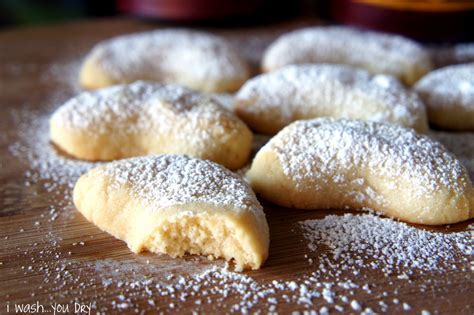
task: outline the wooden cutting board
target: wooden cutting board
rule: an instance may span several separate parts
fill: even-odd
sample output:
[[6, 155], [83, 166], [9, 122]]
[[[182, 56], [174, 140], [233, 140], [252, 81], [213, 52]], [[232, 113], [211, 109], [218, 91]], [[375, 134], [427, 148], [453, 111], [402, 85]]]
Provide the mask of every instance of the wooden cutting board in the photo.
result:
[[[341, 214], [343, 211], [303, 211], [284, 209], [264, 204], [271, 232], [270, 258], [261, 270], [244, 273], [224, 283], [217, 281], [217, 290], [209, 290], [216, 284], [203, 284], [195, 293], [184, 298], [178, 294], [160, 295], [155, 285], [161, 281], [173, 281], [181, 275], [198, 274], [214, 266], [222, 267], [223, 261], [210, 261], [205, 258], [191, 256], [175, 259], [162, 255], [145, 254], [136, 255], [131, 253], [123, 242], [115, 239], [86, 221], [70, 204], [69, 174], [37, 170], [46, 164], [31, 165], [31, 161], [38, 161], [38, 157], [30, 156], [43, 144], [35, 143], [37, 134], [46, 130], [36, 130], [53, 108], [78, 92], [76, 80], [78, 65], [85, 54], [96, 42], [114, 35], [157, 28], [161, 26], [127, 19], [111, 19], [79, 22], [43, 27], [8, 30], [0, 33], [0, 251], [0, 315], [15, 311], [15, 305], [41, 305], [47, 313], [55, 305], [72, 313], [79, 304], [92, 307], [92, 312], [115, 313], [119, 311], [131, 313], [153, 313], [159, 311], [174, 313], [219, 313], [230, 312], [233, 305], [249, 297], [242, 297], [247, 291], [252, 297], [263, 290], [229, 290], [229, 296], [223, 297], [224, 286], [232, 286], [232, 281], [237, 284], [250, 277], [260, 286], [271, 286], [273, 281], [302, 281], [319, 268], [318, 258], [330, 250], [322, 248], [317, 253], [309, 251], [298, 224], [300, 220], [324, 218], [327, 214]], [[385, 275], [377, 270], [365, 270], [356, 275], [348, 274], [336, 277], [329, 273], [321, 278], [321, 282], [334, 283], [351, 280], [360, 287], [349, 290], [336, 285], [332, 288], [337, 300], [333, 304], [323, 297], [315, 297], [311, 304], [285, 299], [284, 295], [302, 294], [283, 289], [268, 293], [270, 297], [258, 298], [251, 311], [288, 313], [295, 310], [319, 310], [325, 306], [332, 313], [337, 313], [336, 304], [343, 308], [344, 313], [354, 312], [349, 303], [342, 301], [341, 296], [345, 295], [376, 312], [382, 312], [381, 301], [388, 304], [387, 313], [403, 313], [403, 303], [407, 304], [405, 312], [416, 314], [425, 309], [433, 313], [474, 314], [474, 278], [469, 266], [472, 260], [460, 262], [461, 267], [444, 272], [418, 271], [407, 277], [399, 274]], [[213, 30], [239, 45], [242, 52], [257, 66], [262, 49], [280, 33], [305, 25], [318, 23], [312, 20], [298, 20], [274, 26], [231, 30]], [[429, 228], [441, 231], [463, 231], [471, 221], [449, 227]], [[20, 144], [24, 141], [36, 149]], [[367, 283], [371, 289], [360, 289]]]

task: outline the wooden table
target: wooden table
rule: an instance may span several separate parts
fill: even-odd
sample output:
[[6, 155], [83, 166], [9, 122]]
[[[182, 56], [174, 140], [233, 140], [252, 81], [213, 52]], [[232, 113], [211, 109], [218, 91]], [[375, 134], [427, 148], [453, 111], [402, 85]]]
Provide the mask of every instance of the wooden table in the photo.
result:
[[[223, 265], [221, 261], [213, 262], [201, 257], [188, 256], [181, 259], [173, 259], [163, 255], [144, 254], [134, 255], [127, 248], [124, 243], [99, 230], [75, 211], [70, 202], [70, 187], [64, 184], [72, 180], [67, 178], [35, 179], [35, 168], [30, 166], [30, 160], [21, 156], [15, 144], [25, 140], [25, 115], [30, 119], [44, 114], [79, 91], [75, 82], [77, 67], [85, 54], [97, 41], [119, 34], [156, 28], [156, 25], [125, 19], [114, 19], [76, 22], [62, 25], [9, 30], [0, 33], [0, 250], [0, 313], [13, 312], [15, 304], [38, 303], [46, 307], [55, 303], [69, 307], [72, 314], [75, 302], [92, 303], [93, 312], [115, 313], [119, 311], [134, 313], [152, 313], [156, 311], [189, 313], [193, 310], [206, 313], [230, 312], [232, 306], [242, 298], [234, 292], [226, 298], [210, 292], [208, 296], [199, 296], [205, 286], [194, 296], [188, 296], [183, 302], [177, 297], [150, 295], [142, 280], [166, 281], [170, 276], [200, 272], [213, 265]], [[394, 298], [409, 304], [411, 308], [407, 313], [420, 313], [424, 308], [432, 312], [470, 314], [474, 312], [474, 283], [472, 273], [456, 269], [441, 275], [428, 272], [417, 272], [408, 280], [369, 271], [347, 277], [358, 284], [370, 283], [371, 294], [356, 289], [350, 297], [377, 312], [381, 311], [380, 300], [387, 301], [389, 314], [403, 312], [403, 305], [391, 303]], [[264, 204], [271, 231], [270, 256], [262, 270], [244, 273], [260, 284], [267, 285], [274, 280], [281, 281], [303, 279], [317, 268], [318, 253], [309, 252], [297, 223], [302, 220], [322, 218], [330, 213], [342, 213], [338, 211], [303, 211], [283, 209]], [[310, 20], [299, 20], [272, 26], [234, 30], [214, 30], [238, 44], [244, 54], [256, 64], [263, 48], [280, 33], [304, 25], [317, 23]], [[250, 310], [272, 310], [287, 314], [290, 310], [317, 310], [326, 305], [330, 312], [336, 312], [335, 304], [343, 305], [345, 313], [352, 312], [352, 307], [340, 301], [332, 304], [322, 298], [314, 298], [312, 306], [284, 301], [282, 295], [290, 293], [283, 290], [275, 293], [278, 302], [276, 307], [271, 307], [273, 300], [263, 299]], [[472, 221], [451, 226], [448, 230], [463, 230]], [[332, 278], [328, 275], [324, 282], [345, 280]], [[32, 122], [30, 134], [34, 136], [36, 124]], [[309, 264], [306, 255], [311, 256], [317, 263]], [[138, 286], [133, 286], [133, 281], [142, 281]], [[337, 293], [344, 293], [342, 289], [336, 288]]]

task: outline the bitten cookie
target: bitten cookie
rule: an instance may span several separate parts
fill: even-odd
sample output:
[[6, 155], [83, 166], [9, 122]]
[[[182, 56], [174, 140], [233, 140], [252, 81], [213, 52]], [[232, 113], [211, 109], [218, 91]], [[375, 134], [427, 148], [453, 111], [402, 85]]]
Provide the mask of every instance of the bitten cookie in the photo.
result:
[[415, 89], [426, 104], [429, 120], [433, 125], [443, 129], [456, 130], [470, 130], [474, 131], [474, 63], [461, 65], [450, 66], [433, 71], [428, 74], [415, 84]]
[[349, 28], [348, 27], [313, 27], [297, 30], [283, 35], [268, 47], [264, 55], [262, 67], [264, 71], [272, 71], [283, 66], [291, 64], [322, 63], [346, 64], [365, 69], [374, 74], [388, 74], [396, 77], [406, 84], [411, 85], [432, 69], [429, 55], [419, 44], [404, 37]]
[[369, 208], [389, 216], [413, 223], [434, 225], [455, 223], [474, 217], [474, 193], [472, 184], [466, 171], [459, 161], [440, 144], [426, 136], [418, 134], [412, 130], [391, 124], [353, 120], [336, 120], [328, 118], [294, 122], [285, 128], [267, 143], [257, 154], [247, 175], [254, 190], [267, 199], [281, 206], [308, 209], [340, 209], [345, 208], [358, 209]]
[[103, 230], [124, 241], [133, 252], [147, 251], [168, 254], [173, 257], [183, 256], [185, 253], [209, 255], [235, 261], [237, 269], [259, 269], [268, 256], [269, 233], [265, 215], [254, 194], [246, 182], [235, 174], [215, 163], [179, 155], [159, 155], [116, 161], [96, 168], [81, 176], [75, 186], [73, 195], [74, 203], [79, 211], [89, 220]]
[[225, 40], [212, 34], [181, 29], [168, 29], [120, 36], [98, 43], [87, 56], [82, 66], [80, 74], [80, 82], [83, 87], [93, 89], [118, 84], [128, 83], [138, 80], [145, 80], [184, 85], [199, 90], [209, 92], [222, 92], [235, 91], [249, 78], [249, 70], [247, 64]]
[[50, 121], [50, 135], [53, 142], [60, 148], [76, 158], [88, 160], [112, 160], [142, 155], [166, 153], [185, 154], [214, 161], [232, 169], [237, 169], [246, 163], [250, 154], [252, 145], [252, 134], [245, 124], [232, 113], [222, 107], [212, 98], [186, 88], [142, 81], [138, 81], [132, 84], [116, 86], [90, 92], [84, 92], [68, 101], [53, 114]]
[[416, 94], [404, 88], [398, 80], [390, 76], [382, 75], [371, 76], [367, 71], [343, 65], [318, 64], [286, 66], [273, 72], [260, 75], [246, 82], [236, 95], [235, 100], [235, 113], [253, 129], [261, 133], [273, 134], [295, 120], [306, 119], [326, 116], [337, 118], [347, 118], [389, 122], [413, 128], [420, 132], [426, 132], [428, 128], [426, 113], [424, 105]]

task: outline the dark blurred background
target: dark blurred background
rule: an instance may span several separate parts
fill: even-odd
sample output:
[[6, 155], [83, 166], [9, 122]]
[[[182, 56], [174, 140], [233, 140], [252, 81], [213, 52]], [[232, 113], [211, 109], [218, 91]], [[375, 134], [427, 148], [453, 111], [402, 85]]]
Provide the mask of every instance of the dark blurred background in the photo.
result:
[[419, 40], [431, 42], [445, 42], [472, 41], [474, 37], [474, 0], [334, 0], [330, 1], [320, 0], [95, 0], [0, 0], [0, 28], [56, 23], [87, 18], [125, 16], [130, 16], [144, 20], [170, 24], [226, 27], [249, 26], [273, 23], [298, 17], [309, 17], [333, 23], [339, 23], [406, 35]]
[[114, 0], [99, 0], [95, 1], [91, 0], [0, 0], [0, 26], [4, 27], [9, 26], [36, 25], [68, 21], [88, 17], [93, 17], [112, 16], [118, 14]]
[[308, 0], [173, 0], [42, 0], [0, 0], [0, 26], [7, 27], [26, 25], [36, 25], [61, 22], [86, 18], [122, 16], [132, 16], [146, 20], [185, 24], [208, 24], [220, 26], [231, 26], [241, 24], [245, 25], [269, 23], [302, 15], [310, 15], [315, 16], [317, 11], [315, 7], [322, 1]]

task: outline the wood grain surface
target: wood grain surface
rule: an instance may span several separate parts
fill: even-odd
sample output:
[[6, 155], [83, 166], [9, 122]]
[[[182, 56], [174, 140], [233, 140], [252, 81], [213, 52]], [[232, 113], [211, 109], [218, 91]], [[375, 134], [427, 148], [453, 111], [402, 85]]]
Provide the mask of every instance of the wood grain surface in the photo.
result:
[[[203, 271], [214, 265], [223, 266], [223, 261], [210, 261], [202, 257], [189, 256], [179, 259], [145, 253], [137, 255], [131, 253], [123, 242], [115, 239], [86, 221], [70, 204], [68, 178], [35, 178], [35, 168], [31, 164], [31, 159], [13, 153], [15, 144], [24, 140], [26, 125], [21, 123], [22, 115], [32, 118], [30, 135], [36, 135], [35, 115], [44, 117], [56, 106], [79, 91], [75, 80], [80, 62], [89, 49], [100, 40], [119, 34], [157, 28], [161, 26], [127, 19], [114, 19], [76, 22], [62, 25], [9, 30], [0, 33], [0, 295], [0, 314], [14, 313], [14, 305], [38, 303], [47, 308], [55, 303], [69, 306], [69, 313], [74, 313], [74, 302], [91, 304], [93, 312], [164, 313], [228, 313], [243, 297], [233, 291], [227, 298], [211, 291], [204, 297], [205, 284], [195, 295], [182, 299], [171, 295], [161, 296], [132, 283], [146, 279], [154, 281]], [[422, 310], [444, 314], [474, 314], [474, 284], [470, 261], [459, 261], [460, 267], [441, 273], [434, 271], [416, 271], [407, 279], [396, 274], [386, 275], [376, 270], [361, 268], [361, 273], [333, 276], [329, 273], [320, 280], [327, 283], [350, 280], [360, 285], [368, 284], [371, 290], [354, 290], [348, 293], [336, 286], [332, 289], [338, 297], [346, 293], [351, 300], [357, 300], [365, 308], [369, 307], [375, 312], [382, 312], [380, 301], [390, 304], [386, 312], [420, 314]], [[323, 252], [310, 252], [297, 223], [302, 220], [322, 218], [331, 213], [340, 214], [344, 211], [301, 211], [278, 208], [264, 203], [271, 232], [270, 257], [261, 270], [243, 273], [263, 285], [273, 282], [303, 279], [319, 267], [318, 258]], [[235, 42], [255, 66], [264, 47], [280, 33], [304, 25], [313, 24], [318, 21], [300, 20], [271, 26], [231, 30], [212, 30]], [[285, 302], [283, 295], [292, 293], [287, 290], [274, 292], [278, 304], [272, 308], [273, 300], [263, 299], [253, 306], [250, 311], [289, 313], [293, 311], [319, 310], [325, 305], [331, 313], [337, 313], [336, 305], [343, 307], [342, 313], [356, 312], [347, 304], [337, 298], [335, 303], [330, 303], [322, 297], [313, 299], [311, 305], [293, 301]], [[471, 221], [455, 225], [428, 229], [448, 232], [464, 230]], [[403, 303], [407, 303], [410, 307], [403, 311]], [[400, 303], [393, 303], [393, 299], [398, 299]]]

